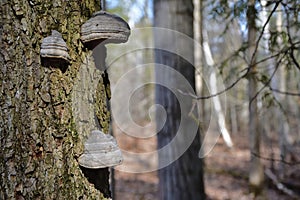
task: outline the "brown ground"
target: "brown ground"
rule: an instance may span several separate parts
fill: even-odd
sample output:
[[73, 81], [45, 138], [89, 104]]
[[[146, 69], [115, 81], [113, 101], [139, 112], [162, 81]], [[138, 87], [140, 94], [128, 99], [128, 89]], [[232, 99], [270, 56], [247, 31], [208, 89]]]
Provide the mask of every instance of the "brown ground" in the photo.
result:
[[[249, 192], [247, 182], [247, 178], [249, 159], [250, 155], [247, 144], [247, 137], [243, 136], [234, 136], [235, 140], [234, 149], [228, 149], [221, 138], [213, 150], [205, 160], [206, 165], [205, 170], [205, 188], [208, 199], [219, 200], [247, 200], [254, 199], [252, 195]], [[158, 182], [157, 172], [139, 174], [127, 173], [121, 171], [115, 170], [116, 187], [115, 200], [157, 200]], [[155, 149], [156, 142], [155, 137], [149, 140], [144, 140], [134, 139], [116, 131], [116, 135], [118, 142], [122, 149], [137, 152], [147, 152]], [[269, 199], [278, 200], [293, 199], [278, 191], [270, 181], [266, 187], [266, 194]], [[264, 160], [265, 166], [269, 167], [270, 165], [269, 161]], [[263, 151], [268, 157], [268, 151], [263, 149]]]

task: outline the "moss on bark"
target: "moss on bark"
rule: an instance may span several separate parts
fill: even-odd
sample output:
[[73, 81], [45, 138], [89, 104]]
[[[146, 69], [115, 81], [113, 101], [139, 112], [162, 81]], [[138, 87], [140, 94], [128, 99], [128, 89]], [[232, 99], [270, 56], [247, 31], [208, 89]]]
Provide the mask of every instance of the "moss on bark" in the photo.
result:
[[[91, 0], [71, 0], [67, 1], [61, 0], [32, 0], [28, 1], [22, 0], [1, 0], [1, 15], [0, 34], [1, 38], [0, 59], [0, 104], [1, 108], [0, 119], [0, 144], [1, 148], [0, 155], [0, 199], [105, 199], [102, 194], [89, 183], [82, 173], [76, 159], [82, 153], [84, 139], [87, 133], [83, 133], [77, 130], [74, 118], [72, 96], [75, 81], [84, 57], [91, 53], [85, 51], [80, 40], [80, 27], [95, 11], [99, 10], [99, 1]], [[57, 30], [61, 33], [69, 48], [71, 62], [65, 72], [56, 66], [48, 67], [42, 66], [40, 56], [40, 46], [43, 38], [51, 35], [51, 30]], [[106, 104], [99, 106], [106, 112]]]

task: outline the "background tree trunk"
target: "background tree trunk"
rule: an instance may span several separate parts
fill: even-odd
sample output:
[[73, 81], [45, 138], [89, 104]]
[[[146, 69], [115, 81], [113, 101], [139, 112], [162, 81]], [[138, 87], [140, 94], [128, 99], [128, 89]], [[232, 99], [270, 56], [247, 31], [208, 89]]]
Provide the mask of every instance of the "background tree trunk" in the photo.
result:
[[257, 98], [254, 98], [257, 92], [257, 87], [256, 72], [257, 74], [256, 65], [256, 55], [255, 51], [256, 45], [256, 35], [257, 31], [256, 26], [256, 15], [255, 0], [249, 0], [248, 3], [247, 17], [248, 25], [248, 42], [249, 48], [248, 53], [249, 67], [250, 73], [248, 78], [249, 82], [248, 85], [249, 107], [249, 126], [250, 148], [251, 158], [250, 165], [249, 182], [250, 188], [254, 193], [255, 195], [259, 195], [263, 192], [264, 172], [263, 167], [259, 157], [260, 153], [260, 132], [258, 119], [257, 102]]
[[[210, 72], [209, 79], [209, 90], [211, 94], [216, 94], [219, 90], [218, 91], [217, 77], [215, 67], [215, 62], [213, 58], [209, 42], [207, 30], [202, 30], [203, 32], [203, 41], [202, 46], [204, 54], [203, 56], [205, 57], [207, 65], [208, 70], [206, 71]], [[233, 147], [233, 143], [230, 135], [229, 132], [226, 127], [225, 117], [221, 106], [221, 102], [219, 96], [217, 96], [212, 98], [212, 103], [215, 110], [218, 125], [223, 138], [225, 143], [229, 148]]]
[[[0, 199], [104, 199], [102, 194], [85, 178], [78, 164], [77, 159], [82, 153], [84, 140], [91, 131], [87, 129], [78, 129], [75, 118], [80, 114], [85, 114], [75, 106], [80, 104], [73, 92], [79, 88], [74, 88], [74, 84], [78, 79], [79, 70], [88, 71], [87, 76], [80, 79], [86, 87], [91, 87], [86, 96], [93, 96], [93, 90], [99, 81], [98, 90], [104, 90], [101, 77], [101, 72], [95, 73], [95, 66], [90, 52], [83, 51], [83, 47], [80, 38], [80, 27], [94, 12], [100, 9], [99, 1], [91, 0], [72, 0], [68, 1], [60, 0], [13, 1], [1, 0], [1, 22], [0, 30], [1, 36], [0, 61], [1, 65], [0, 78], [0, 104], [1, 108], [0, 119], [0, 144], [1, 148], [0, 157]], [[43, 38], [51, 35], [51, 30], [56, 30], [61, 33], [69, 48], [71, 63], [65, 72], [56, 66], [48, 67], [42, 66], [40, 56], [40, 46]], [[100, 123], [108, 126], [109, 113], [106, 108], [106, 96], [102, 95], [103, 100], [97, 100], [102, 111], [104, 121]], [[82, 125], [89, 127], [92, 119], [87, 118], [88, 121], [82, 121]], [[90, 97], [91, 104], [86, 106], [90, 108], [89, 112], [93, 112], [93, 97]], [[105, 187], [109, 187], [107, 178], [101, 181]]]
[[[180, 158], [168, 166], [159, 170], [159, 198], [165, 200], [180, 200], [184, 199], [197, 200], [205, 198], [204, 189], [203, 177], [202, 160], [198, 158], [198, 153], [200, 146], [199, 134], [198, 132], [191, 145]], [[178, 80], [171, 74], [167, 71], [162, 72], [157, 65], [156, 70], [156, 78], [157, 82], [164, 83], [176, 89], [172, 92], [166, 87], [156, 84], [156, 103], [163, 106], [167, 113], [167, 118], [163, 127], [158, 134], [158, 149], [162, 148], [171, 141], [179, 130], [180, 123], [195, 123], [184, 110], [190, 111], [192, 107], [192, 100], [189, 96], [186, 105], [181, 105], [176, 97], [176, 90], [182, 88]], [[181, 0], [156, 0], [154, 3], [154, 27], [162, 27], [181, 32], [193, 39], [193, 5], [192, 0], [187, 1]], [[166, 30], [166, 34], [156, 35], [154, 39], [156, 47], [161, 46], [167, 46], [172, 52], [156, 49], [155, 54], [155, 62], [170, 67], [174, 69], [186, 78], [195, 91], [195, 70], [193, 64], [186, 61], [174, 52], [184, 51], [194, 58], [193, 44], [179, 42], [181, 38], [177, 38], [170, 34], [168, 34]], [[159, 167], [166, 160], [171, 160], [181, 147], [180, 144], [189, 137], [190, 132], [187, 128], [182, 131], [182, 137], [176, 147], [159, 154]], [[161, 116], [157, 113], [157, 123], [161, 125]], [[186, 122], [181, 122], [181, 116], [183, 115]], [[184, 106], [186, 109], [180, 109]]]

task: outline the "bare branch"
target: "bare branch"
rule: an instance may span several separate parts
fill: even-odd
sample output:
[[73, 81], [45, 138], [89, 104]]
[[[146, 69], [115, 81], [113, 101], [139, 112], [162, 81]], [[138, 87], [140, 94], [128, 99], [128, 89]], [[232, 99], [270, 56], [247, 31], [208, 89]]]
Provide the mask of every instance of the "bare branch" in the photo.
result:
[[193, 97], [194, 99], [199, 100], [209, 99], [220, 95], [226, 92], [231, 89], [235, 86], [244, 78], [248, 75], [249, 71], [248, 69], [247, 71], [234, 82], [229, 86], [223, 90], [211, 95], [207, 96], [197, 96], [191, 93], [188, 93], [178, 89], [179, 92], [184, 95]]
[[300, 66], [298, 62], [295, 57], [294, 52], [295, 48], [295, 44], [293, 42], [291, 35], [290, 30], [289, 11], [287, 10], [287, 6], [284, 6], [284, 9], [287, 16], [287, 24], [286, 29], [287, 27], [288, 42], [289, 42], [291, 46], [290, 51], [290, 56], [293, 62], [298, 69], [299, 70], [300, 70]]
[[254, 152], [251, 152], [252, 155], [261, 159], [275, 162], [279, 162], [284, 163], [284, 164], [293, 166], [296, 165], [300, 165], [300, 162], [289, 162], [282, 159], [276, 159], [268, 157], [265, 157], [258, 154]]
[[300, 93], [297, 93], [285, 91], [278, 90], [280, 89], [273, 88], [270, 86], [269, 85], [269, 89], [274, 92], [281, 94], [292, 96], [300, 96]]
[[294, 51], [295, 48], [293, 47], [291, 47], [290, 55], [292, 59], [292, 60], [296, 67], [300, 70], [300, 66], [298, 62], [295, 58]]
[[249, 103], [250, 106], [252, 103], [263, 90], [270, 85], [270, 83], [274, 77], [280, 65], [280, 64], [287, 53], [287, 51], [278, 61], [276, 64], [275, 68], [271, 75], [269, 79], [257, 93], [256, 93], [254, 97], [252, 97]]
[[255, 49], [251, 58], [250, 64], [251, 66], [254, 61], [259, 45], [260, 41], [262, 38], [265, 31], [265, 29], [271, 19], [271, 18], [275, 12], [277, 8], [281, 2], [283, 0], [280, 0], [276, 2], [274, 7], [271, 12], [263, 26], [262, 30], [259, 36], [257, 42], [256, 40], [256, 44]]
[[283, 184], [279, 181], [275, 174], [269, 169], [266, 169], [265, 172], [266, 176], [270, 179], [271, 179], [273, 183], [277, 188], [277, 189], [294, 198], [298, 198], [300, 196], [298, 196], [293, 192], [295, 191], [293, 191], [288, 188]]
[[[280, 0], [275, 2], [275, 6], [274, 6], [265, 23], [264, 24], [256, 44], [255, 50], [251, 58], [250, 66], [241, 71], [246, 71], [243, 75], [239, 76], [234, 82], [224, 89], [214, 94], [213, 94], [206, 96], [197, 96], [191, 93], [183, 92], [185, 91], [178, 90], [181, 94], [190, 96], [195, 99], [198, 100], [203, 100], [212, 98], [222, 94], [228, 91], [237, 85], [242, 79], [247, 77], [250, 71], [251, 66], [259, 64], [265, 62], [270, 59], [277, 57], [283, 54], [283, 55], [279, 60], [274, 71], [271, 76], [267, 82], [256, 94], [251, 100], [250, 105], [252, 102], [259, 94], [261, 92], [267, 87], [272, 91], [283, 94], [287, 95], [296, 96], [300, 96], [300, 94], [296, 93], [281, 91], [270, 86], [270, 83], [272, 79], [275, 75], [280, 63], [281, 63], [282, 59], [289, 53], [290, 56], [297, 68], [300, 68], [299, 64], [295, 58], [294, 53], [297, 44], [300, 44], [300, 41], [293, 43], [290, 34], [287, 35], [289, 35], [290, 47], [286, 47], [281, 50], [277, 53], [269, 56], [258, 61], [254, 63], [253, 64], [254, 60], [256, 53], [257, 53], [260, 41], [262, 39], [265, 29], [271, 18], [276, 11], [280, 3], [284, 5], [282, 1], [283, 0]], [[237, 52], [241, 51], [242, 47], [235, 52], [234, 53], [234, 54], [224, 61], [221, 63], [224, 63], [228, 61], [230, 57], [231, 57], [237, 54]]]

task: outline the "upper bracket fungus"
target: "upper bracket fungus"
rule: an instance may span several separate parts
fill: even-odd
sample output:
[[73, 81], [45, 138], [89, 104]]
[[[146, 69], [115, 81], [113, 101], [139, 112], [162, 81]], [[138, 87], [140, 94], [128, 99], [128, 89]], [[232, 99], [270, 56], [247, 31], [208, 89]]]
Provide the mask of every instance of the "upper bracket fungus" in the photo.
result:
[[122, 43], [127, 42], [128, 38], [130, 34], [130, 28], [126, 21], [117, 15], [111, 14], [105, 11], [100, 11], [93, 14], [92, 18], [91, 18], [82, 25], [81, 30], [81, 39], [84, 44], [87, 48], [91, 49], [95, 48], [98, 44], [103, 43], [103, 44], [112, 43]]

